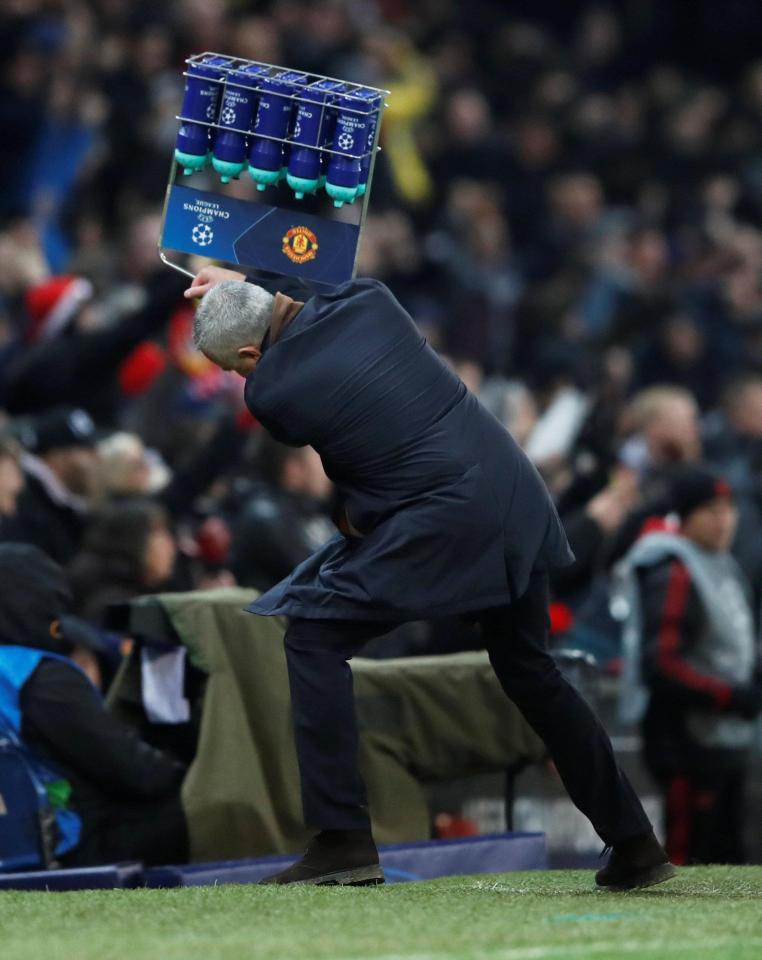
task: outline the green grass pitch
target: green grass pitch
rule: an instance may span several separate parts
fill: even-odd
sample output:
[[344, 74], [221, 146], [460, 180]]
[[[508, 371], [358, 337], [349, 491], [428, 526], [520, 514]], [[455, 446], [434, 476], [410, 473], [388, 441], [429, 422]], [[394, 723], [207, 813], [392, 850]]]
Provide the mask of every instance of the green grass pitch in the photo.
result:
[[374, 888], [342, 888], [226, 886], [155, 891], [105, 891], [63, 894], [0, 892], [0, 957], [4, 960], [350, 960], [593, 960], [715, 960], [762, 960], [762, 867], [684, 868], [676, 879], [647, 891], [618, 894], [595, 891], [590, 871], [539, 872], [463, 877]]

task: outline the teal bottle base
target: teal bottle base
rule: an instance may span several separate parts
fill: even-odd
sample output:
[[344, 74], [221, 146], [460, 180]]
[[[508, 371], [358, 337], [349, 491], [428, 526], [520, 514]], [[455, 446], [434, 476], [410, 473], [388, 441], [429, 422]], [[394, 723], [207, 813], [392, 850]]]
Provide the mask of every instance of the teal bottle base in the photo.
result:
[[244, 169], [244, 163], [237, 163], [228, 161], [220, 160], [213, 156], [212, 161], [212, 165], [216, 172], [219, 173], [222, 183], [227, 183], [232, 179], [237, 178]]
[[281, 169], [273, 171], [249, 166], [248, 170], [249, 174], [256, 183], [258, 191], [264, 191], [267, 186], [277, 184], [281, 177]]
[[318, 180], [298, 177], [288, 173], [286, 178], [289, 186], [293, 189], [297, 199], [302, 199], [307, 194], [314, 194], [318, 186]]
[[334, 207], [341, 208], [345, 202], [352, 203], [358, 194], [358, 187], [348, 187], [337, 185], [327, 181], [325, 187], [326, 193], [334, 200]]
[[178, 164], [183, 167], [183, 172], [186, 176], [205, 168], [209, 159], [209, 154], [200, 155], [192, 155], [176, 149], [175, 152], [175, 159]]

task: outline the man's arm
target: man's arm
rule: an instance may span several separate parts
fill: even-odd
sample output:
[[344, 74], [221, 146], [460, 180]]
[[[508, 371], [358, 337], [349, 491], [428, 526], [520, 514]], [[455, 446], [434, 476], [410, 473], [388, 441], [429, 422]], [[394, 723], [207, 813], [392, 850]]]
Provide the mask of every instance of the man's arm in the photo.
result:
[[22, 690], [21, 703], [23, 721], [22, 734], [32, 747], [36, 741], [45, 745], [52, 755], [78, 773], [83, 779], [91, 781], [113, 796], [144, 799], [163, 796], [179, 788], [185, 773], [185, 765], [143, 742], [131, 728], [119, 721], [106, 710], [96, 690], [76, 667], [60, 661], [48, 659], [42, 661]]
[[148, 300], [142, 308], [124, 317], [113, 326], [84, 333], [71, 342], [65, 337], [37, 345], [22, 353], [7, 373], [6, 404], [9, 413], [28, 413], [41, 411], [57, 404], [68, 403], [84, 403], [94, 388], [112, 381], [119, 366], [137, 345], [163, 328], [180, 296], [183, 287], [175, 277], [166, 277], [156, 274], [148, 285]]

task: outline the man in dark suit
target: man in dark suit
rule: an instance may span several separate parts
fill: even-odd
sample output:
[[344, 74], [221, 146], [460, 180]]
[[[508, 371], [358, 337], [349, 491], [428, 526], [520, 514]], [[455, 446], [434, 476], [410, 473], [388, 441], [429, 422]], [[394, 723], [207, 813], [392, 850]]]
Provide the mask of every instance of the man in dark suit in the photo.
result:
[[425, 342], [413, 322], [384, 285], [372, 279], [351, 281], [302, 301], [242, 280], [242, 275], [206, 267], [185, 295], [203, 295], [194, 324], [194, 342], [211, 360], [246, 377], [245, 400], [252, 413], [277, 440], [295, 446], [312, 445], [344, 503], [335, 520], [341, 532], [250, 606], [252, 613], [290, 617], [285, 639], [305, 820], [320, 831], [300, 861], [268, 882], [375, 883], [382, 881], [357, 762], [358, 742], [348, 660], [369, 640], [402, 621], [465, 614], [479, 622], [490, 659], [503, 688], [544, 741], [571, 796], [615, 853], [596, 879], [599, 885], [628, 888], [660, 882], [674, 873], [635, 794], [616, 764], [608, 737], [588, 706], [562, 677], [547, 649], [548, 570], [574, 559], [552, 502], [536, 470], [499, 422], [489, 414]]

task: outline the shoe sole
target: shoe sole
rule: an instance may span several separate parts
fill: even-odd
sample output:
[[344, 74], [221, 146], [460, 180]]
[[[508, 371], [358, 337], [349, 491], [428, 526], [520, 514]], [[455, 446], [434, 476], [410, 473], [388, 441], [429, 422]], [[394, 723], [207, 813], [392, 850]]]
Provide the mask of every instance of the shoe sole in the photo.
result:
[[316, 877], [293, 882], [304, 885], [335, 885], [358, 886], [372, 886], [384, 884], [385, 880], [384, 873], [379, 864], [359, 868], [320, 875]]
[[598, 888], [617, 892], [650, 887], [669, 880], [677, 875], [677, 871], [671, 863], [666, 863], [655, 867], [651, 867], [639, 873], [633, 874], [631, 881], [627, 883], [598, 884]]

